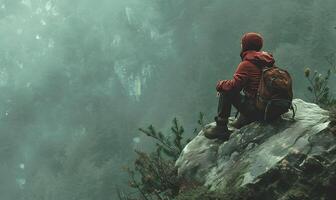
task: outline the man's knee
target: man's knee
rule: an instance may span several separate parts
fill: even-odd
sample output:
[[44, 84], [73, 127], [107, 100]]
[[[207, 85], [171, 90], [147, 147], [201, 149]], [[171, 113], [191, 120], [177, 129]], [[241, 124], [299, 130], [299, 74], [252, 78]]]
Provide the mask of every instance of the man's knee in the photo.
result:
[[220, 94], [220, 96], [225, 97], [236, 97], [240, 95], [240, 92], [239, 92], [235, 90], [224, 90], [226, 91], [221, 91]]
[[241, 104], [242, 98], [240, 93], [235, 91], [225, 91], [220, 93], [219, 106], [220, 107], [224, 108], [226, 106], [234, 106], [238, 111], [241, 106]]

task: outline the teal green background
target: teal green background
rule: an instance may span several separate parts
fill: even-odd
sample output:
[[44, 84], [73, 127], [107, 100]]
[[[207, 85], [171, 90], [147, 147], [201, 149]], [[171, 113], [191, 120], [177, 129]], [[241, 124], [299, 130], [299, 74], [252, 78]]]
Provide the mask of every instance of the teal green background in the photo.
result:
[[[272, 52], [278, 64], [292, 73], [295, 83], [295, 96], [307, 100], [311, 99], [306, 90], [307, 83], [303, 75], [304, 67], [310, 67], [324, 73], [329, 68], [335, 67], [336, 23], [336, 2], [332, 0], [182, 0], [15, 0], [0, 0], [0, 200], [68, 200], [72, 199], [91, 200], [115, 199], [116, 187], [127, 190], [127, 175], [121, 167], [132, 163], [134, 149], [151, 150], [151, 143], [136, 130], [151, 124], [163, 130], [168, 128], [173, 117], [178, 117], [191, 135], [199, 113], [203, 111], [210, 122], [216, 110], [215, 84], [218, 80], [230, 78], [240, 60], [240, 39], [243, 33], [253, 31], [263, 33], [265, 40], [265, 50]], [[333, 76], [330, 84], [336, 83]]]

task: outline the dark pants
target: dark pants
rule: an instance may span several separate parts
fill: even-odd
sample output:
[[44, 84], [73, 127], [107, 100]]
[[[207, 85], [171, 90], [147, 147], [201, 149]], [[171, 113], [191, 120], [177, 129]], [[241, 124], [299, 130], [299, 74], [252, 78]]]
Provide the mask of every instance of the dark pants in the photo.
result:
[[217, 117], [215, 117], [217, 124], [222, 125], [226, 125], [231, 114], [231, 110], [232, 104], [238, 111], [238, 112], [250, 121], [254, 121], [261, 120], [263, 115], [263, 113], [256, 108], [255, 104], [255, 100], [254, 98], [250, 98], [235, 91], [227, 91], [229, 92], [224, 92], [220, 93], [219, 101], [218, 106], [218, 112]]

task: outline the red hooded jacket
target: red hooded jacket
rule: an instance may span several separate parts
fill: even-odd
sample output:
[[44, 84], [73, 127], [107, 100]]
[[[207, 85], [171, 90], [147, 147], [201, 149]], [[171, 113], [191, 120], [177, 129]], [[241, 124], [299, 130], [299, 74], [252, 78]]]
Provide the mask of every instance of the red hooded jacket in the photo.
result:
[[[242, 43], [243, 47], [241, 55], [242, 61], [239, 65], [234, 75], [232, 80], [225, 80], [219, 81], [216, 88], [218, 92], [225, 91], [230, 91], [235, 90], [239, 92], [242, 90], [247, 96], [251, 97], [255, 97], [257, 93], [261, 76], [263, 66], [264, 67], [271, 67], [274, 65], [275, 61], [272, 55], [267, 52], [259, 51], [262, 46], [262, 39], [260, 35], [256, 35], [255, 33], [248, 33], [251, 35], [245, 34], [242, 39]], [[255, 45], [257, 40], [259, 46], [255, 46]]]
[[272, 67], [275, 62], [272, 55], [266, 52], [248, 51], [243, 53], [243, 61], [239, 64], [237, 69], [234, 75], [232, 80], [219, 81], [216, 88], [218, 92], [225, 91], [229, 91], [234, 90], [239, 91], [243, 90], [245, 94], [250, 97], [255, 97], [258, 89], [261, 76], [261, 72], [263, 67]]

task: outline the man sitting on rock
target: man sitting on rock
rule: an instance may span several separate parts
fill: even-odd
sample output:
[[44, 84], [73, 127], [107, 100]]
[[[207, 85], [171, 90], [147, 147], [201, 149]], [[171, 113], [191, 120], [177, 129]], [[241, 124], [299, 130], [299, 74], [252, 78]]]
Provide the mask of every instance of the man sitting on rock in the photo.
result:
[[[222, 80], [217, 83], [216, 89], [219, 95], [218, 112], [217, 116], [215, 118], [216, 126], [209, 127], [204, 130], [204, 135], [210, 139], [221, 139], [225, 140], [229, 138], [230, 134], [227, 126], [231, 111], [231, 107], [232, 105], [238, 110], [240, 114], [237, 120], [231, 125], [236, 128], [239, 128], [252, 122], [262, 119], [264, 112], [256, 108], [256, 97], [263, 67], [272, 67], [275, 62], [272, 55], [261, 50], [263, 46], [263, 39], [261, 35], [257, 33], [247, 33], [242, 37], [241, 44], [241, 54], [240, 54], [242, 61], [238, 66], [232, 80]], [[242, 90], [244, 94], [240, 94]]]

